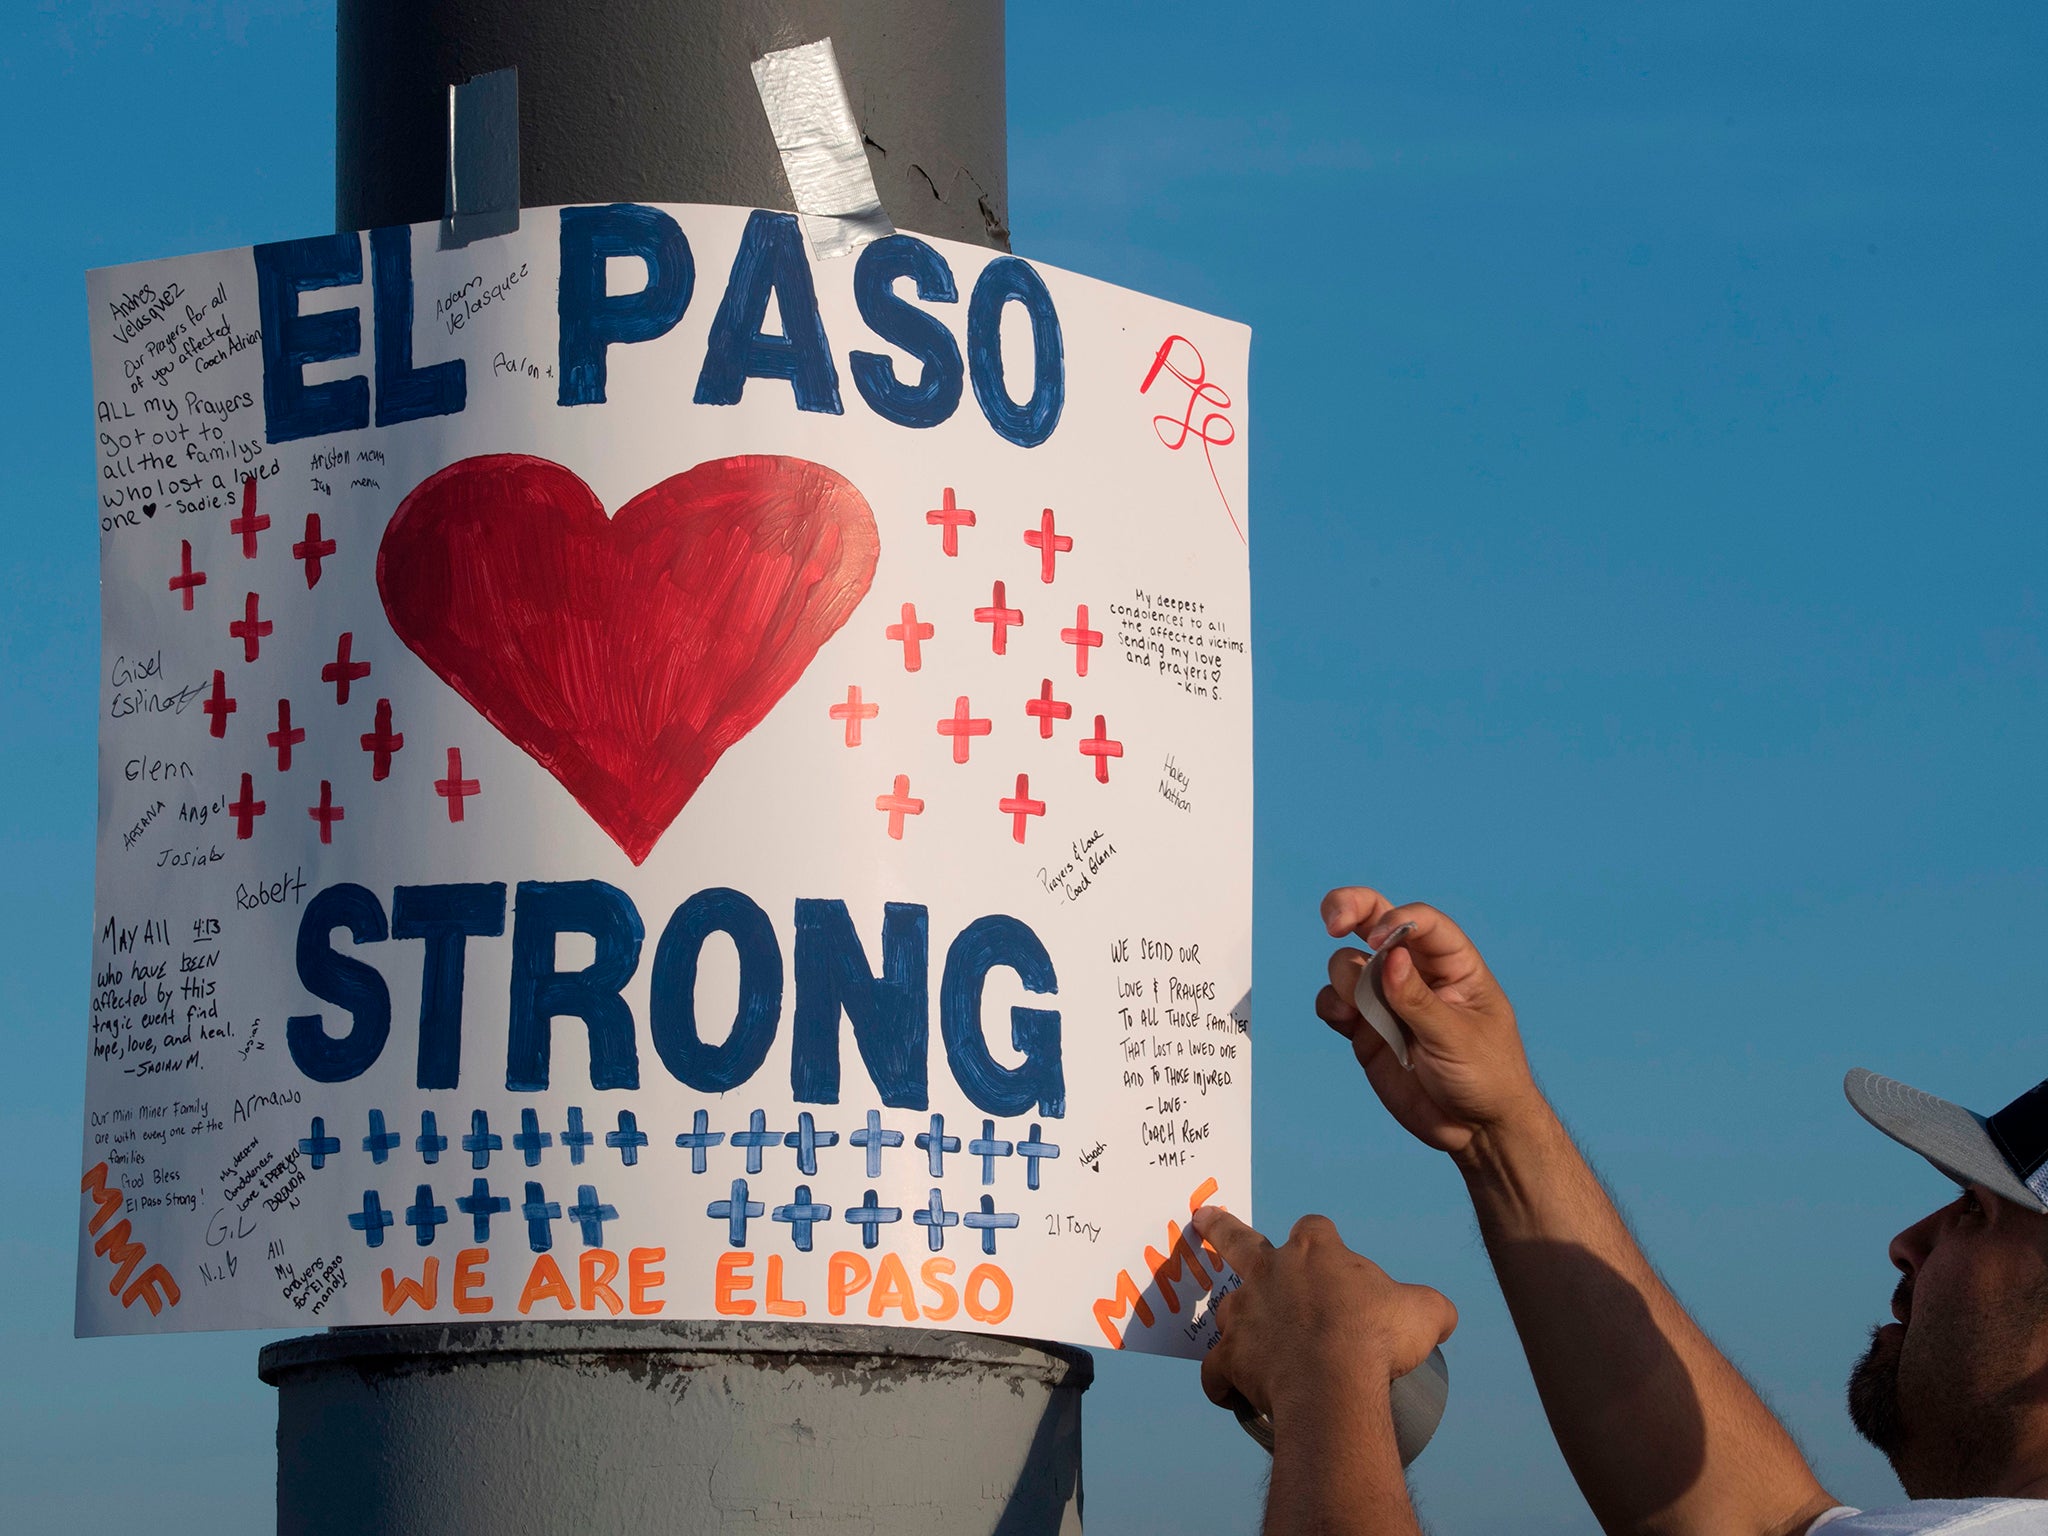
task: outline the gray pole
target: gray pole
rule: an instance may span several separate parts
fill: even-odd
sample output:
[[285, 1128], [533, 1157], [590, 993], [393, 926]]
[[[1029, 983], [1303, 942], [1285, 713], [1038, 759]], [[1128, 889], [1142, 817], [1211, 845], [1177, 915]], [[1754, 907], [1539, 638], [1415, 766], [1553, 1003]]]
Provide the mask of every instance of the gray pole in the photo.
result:
[[[1086, 1351], [973, 1335], [832, 1325], [581, 1321], [338, 1329], [265, 1347], [258, 1374], [278, 1388], [278, 1531], [476, 1536], [565, 1531], [752, 1532], [769, 1528], [901, 1536], [1079, 1536], [1082, 1402], [1093, 1367]], [[749, 67], [763, 53], [831, 37], [885, 211], [898, 228], [1008, 248], [1002, 0], [340, 0], [337, 33], [337, 226], [346, 231], [443, 217], [448, 86], [509, 65], [517, 68], [523, 205], [639, 200], [794, 206]]]
[[685, 201], [789, 209], [792, 198], [749, 70], [753, 60], [770, 51], [831, 37], [885, 211], [899, 228], [1008, 249], [1003, 0], [340, 0], [337, 31], [337, 224], [342, 231], [440, 219], [443, 209], [448, 86], [508, 65], [518, 69], [522, 202], [527, 206], [630, 200]]

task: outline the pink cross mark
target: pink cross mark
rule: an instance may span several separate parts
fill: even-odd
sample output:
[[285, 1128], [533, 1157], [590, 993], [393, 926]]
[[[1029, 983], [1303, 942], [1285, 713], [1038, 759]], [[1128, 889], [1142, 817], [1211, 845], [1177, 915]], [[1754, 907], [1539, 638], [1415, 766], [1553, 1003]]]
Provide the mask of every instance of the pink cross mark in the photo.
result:
[[238, 709], [235, 700], [226, 694], [224, 672], [216, 668], [214, 672], [211, 695], [202, 703], [202, 710], [210, 716], [209, 734], [216, 738], [224, 738], [226, 731], [226, 717]]
[[1098, 782], [1107, 783], [1109, 779], [1108, 760], [1113, 757], [1119, 758], [1124, 755], [1123, 743], [1106, 737], [1105, 717], [1098, 714], [1095, 718], [1094, 735], [1083, 740], [1079, 745], [1079, 751], [1094, 759], [1094, 773]]
[[887, 812], [889, 817], [888, 835], [895, 840], [902, 840], [905, 815], [917, 815], [923, 813], [925, 802], [921, 799], [913, 798], [908, 795], [909, 781], [907, 775], [895, 775], [892, 792], [876, 798], [876, 809]]
[[373, 782], [388, 778], [392, 756], [404, 747], [403, 733], [395, 733], [391, 730], [392, 718], [391, 704], [388, 698], [379, 698], [375, 710], [373, 731], [359, 736], [361, 749], [373, 755]]
[[913, 672], [921, 669], [921, 641], [934, 637], [935, 629], [931, 624], [918, 622], [913, 604], [907, 602], [902, 606], [900, 622], [885, 629], [885, 637], [903, 643], [905, 671]]
[[266, 802], [253, 799], [253, 776], [245, 771], [241, 776], [240, 797], [229, 805], [228, 810], [236, 822], [238, 839], [247, 840], [253, 836], [253, 819], [265, 813]]
[[244, 479], [241, 512], [230, 524], [230, 531], [241, 536], [244, 558], [252, 559], [257, 557], [257, 534], [271, 526], [270, 517], [257, 513], [257, 476], [248, 474]]
[[371, 671], [370, 663], [353, 661], [351, 657], [353, 636], [351, 632], [343, 632], [339, 637], [335, 660], [322, 666], [320, 676], [322, 681], [336, 683], [336, 705], [345, 705], [348, 701], [352, 683], [369, 675]]
[[287, 699], [279, 699], [278, 704], [278, 729], [266, 735], [266, 741], [276, 750], [278, 771], [285, 772], [291, 768], [293, 747], [305, 740], [307, 734], [303, 728], [296, 728], [292, 725], [290, 704]]
[[1074, 541], [1070, 536], [1055, 533], [1054, 511], [1047, 507], [1043, 512], [1038, 528], [1026, 531], [1023, 536], [1026, 544], [1039, 550], [1041, 555], [1041, 580], [1048, 585], [1054, 581], [1056, 555], [1072, 550]]
[[168, 589], [181, 594], [184, 611], [192, 611], [194, 604], [193, 588], [206, 584], [207, 578], [204, 572], [194, 570], [192, 563], [192, 548], [190, 542], [181, 540], [181, 571], [168, 580]]
[[1052, 680], [1043, 679], [1040, 695], [1026, 701], [1024, 707], [1026, 714], [1038, 718], [1041, 738], [1048, 739], [1053, 735], [1053, 720], [1070, 718], [1072, 714], [1072, 704], [1054, 699]]
[[306, 519], [304, 538], [292, 546], [292, 557], [305, 563], [306, 584], [310, 591], [321, 579], [323, 559], [336, 553], [337, 545], [333, 539], [323, 539], [320, 515], [316, 512], [308, 512]]
[[993, 584], [991, 605], [974, 610], [974, 617], [977, 622], [989, 623], [991, 627], [993, 653], [999, 655], [1006, 654], [1008, 628], [1022, 625], [1024, 616], [1020, 610], [1007, 606], [1005, 583], [996, 580]]
[[228, 625], [228, 632], [231, 638], [240, 638], [244, 644], [244, 662], [253, 662], [259, 658], [261, 640], [274, 632], [273, 621], [260, 619], [258, 613], [259, 599], [258, 594], [251, 592], [246, 595], [244, 617]]
[[944, 488], [941, 508], [927, 511], [926, 520], [929, 525], [942, 527], [942, 551], [946, 556], [955, 557], [958, 553], [957, 533], [960, 526], [973, 527], [977, 524], [974, 511], [956, 507], [954, 488]]
[[968, 763], [971, 737], [991, 734], [992, 720], [985, 718], [975, 718], [970, 715], [968, 696], [958, 696], [953, 716], [940, 719], [936, 727], [939, 733], [951, 737], [953, 762]]
[[434, 782], [436, 793], [448, 799], [448, 816], [451, 823], [464, 821], [464, 798], [480, 794], [480, 780], [463, 778], [460, 750], [451, 746], [447, 751], [447, 777]]
[[1078, 605], [1075, 627], [1061, 629], [1060, 636], [1062, 642], [1075, 646], [1077, 676], [1085, 677], [1088, 672], [1088, 650], [1103, 645], [1104, 638], [1101, 632], [1089, 628], [1089, 611], [1087, 605]]
[[1003, 798], [999, 803], [1000, 810], [1013, 818], [1013, 839], [1020, 844], [1025, 843], [1027, 818], [1031, 816], [1044, 816], [1046, 808], [1044, 801], [1029, 799], [1027, 774], [1018, 774], [1015, 797]]
[[345, 810], [333, 803], [331, 781], [322, 779], [320, 789], [320, 804], [308, 809], [309, 816], [319, 824], [321, 844], [331, 844], [332, 823], [345, 818]]
[[852, 748], [862, 744], [862, 723], [879, 715], [879, 705], [863, 701], [860, 688], [856, 685], [849, 685], [846, 700], [830, 707], [827, 714], [833, 719], [843, 721], [845, 725], [845, 745]]

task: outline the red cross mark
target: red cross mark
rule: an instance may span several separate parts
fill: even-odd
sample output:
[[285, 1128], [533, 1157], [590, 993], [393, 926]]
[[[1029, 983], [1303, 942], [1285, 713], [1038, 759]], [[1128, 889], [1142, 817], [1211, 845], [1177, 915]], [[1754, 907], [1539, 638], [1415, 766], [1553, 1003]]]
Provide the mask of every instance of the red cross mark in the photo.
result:
[[1027, 818], [1031, 816], [1044, 816], [1046, 808], [1044, 801], [1028, 798], [1028, 774], [1018, 774], [1015, 797], [1003, 798], [999, 803], [1000, 810], [1013, 818], [1013, 839], [1020, 844], [1025, 843]]
[[193, 589], [208, 582], [205, 573], [194, 569], [192, 563], [192, 548], [190, 542], [181, 540], [181, 571], [168, 580], [168, 590], [182, 594], [183, 611], [192, 611], [194, 604]]
[[241, 776], [240, 797], [228, 806], [229, 813], [235, 821], [237, 839], [246, 840], [253, 836], [253, 819], [265, 813], [266, 802], [253, 799], [253, 776], [245, 771]]
[[258, 659], [261, 640], [274, 632], [274, 622], [258, 618], [259, 596], [253, 592], [246, 594], [244, 617], [228, 625], [228, 632], [231, 638], [240, 638], [244, 644], [244, 662], [253, 662]]
[[392, 713], [389, 698], [379, 698], [375, 710], [373, 731], [360, 736], [361, 749], [373, 755], [373, 782], [388, 778], [392, 756], [404, 746], [404, 736], [391, 730]]
[[1038, 718], [1041, 738], [1048, 739], [1053, 735], [1053, 720], [1070, 718], [1072, 714], [1072, 704], [1054, 699], [1052, 692], [1053, 686], [1051, 679], [1043, 679], [1039, 696], [1025, 702], [1024, 708], [1027, 715]]
[[321, 518], [318, 512], [308, 512], [303, 539], [292, 546], [292, 557], [305, 563], [306, 584], [310, 591], [321, 579], [323, 559], [336, 553], [337, 546], [335, 540], [322, 538]]
[[307, 734], [303, 728], [295, 728], [292, 723], [290, 702], [281, 698], [278, 702], [278, 728], [266, 736], [267, 743], [277, 751], [277, 767], [280, 772], [290, 771], [294, 747], [305, 740]]
[[252, 559], [257, 556], [257, 535], [271, 526], [270, 517], [257, 513], [257, 476], [248, 474], [244, 479], [241, 512], [230, 524], [230, 531], [241, 536], [244, 558]]
[[322, 779], [320, 789], [320, 804], [308, 809], [308, 816], [319, 824], [321, 844], [330, 844], [332, 839], [332, 823], [346, 818], [344, 808], [333, 804], [331, 781]]
[[976, 526], [976, 515], [972, 510], [957, 508], [954, 488], [946, 487], [943, 492], [941, 508], [927, 511], [926, 520], [929, 525], [942, 527], [942, 552], [952, 558], [958, 554], [957, 532], [960, 526], [971, 527]]
[[991, 734], [992, 720], [971, 717], [968, 696], [958, 696], [953, 716], [940, 719], [936, 727], [939, 733], [951, 737], [953, 762], [968, 763], [971, 737]]
[[1021, 626], [1024, 618], [1022, 611], [1006, 606], [1005, 583], [997, 581], [993, 583], [991, 605], [974, 610], [975, 621], [990, 623], [992, 630], [992, 647], [995, 655], [1006, 654], [1008, 627]]
[[1094, 759], [1094, 773], [1098, 782], [1107, 783], [1109, 779], [1108, 760], [1113, 757], [1119, 758], [1124, 755], [1123, 743], [1106, 737], [1105, 716], [1096, 715], [1093, 735], [1079, 743], [1080, 752]]
[[1104, 638], [1102, 633], [1089, 627], [1089, 611], [1087, 605], [1078, 605], [1075, 627], [1061, 629], [1060, 640], [1075, 647], [1077, 676], [1085, 677], [1088, 672], [1088, 649], [1102, 646]]
[[202, 710], [210, 716], [209, 733], [216, 738], [224, 738], [226, 731], [226, 717], [238, 709], [235, 700], [226, 694], [224, 672], [216, 669], [214, 673], [211, 694], [202, 704]]
[[876, 797], [876, 809], [889, 813], [888, 834], [893, 839], [902, 840], [905, 816], [922, 814], [925, 804], [924, 800], [908, 796], [909, 781], [907, 775], [895, 775], [892, 793]]
[[447, 751], [447, 777], [434, 782], [436, 793], [448, 799], [448, 815], [451, 823], [464, 821], [464, 798], [480, 794], [480, 780], [463, 778], [460, 750], [451, 746]]
[[1023, 538], [1028, 545], [1039, 550], [1041, 557], [1041, 580], [1048, 585], [1054, 581], [1056, 556], [1073, 548], [1073, 538], [1055, 533], [1054, 510], [1045, 508], [1038, 528], [1025, 531]]
[[351, 657], [353, 636], [351, 632], [343, 632], [339, 637], [335, 660], [322, 666], [320, 676], [322, 681], [336, 683], [336, 705], [345, 705], [348, 701], [352, 683], [369, 675], [371, 671], [370, 663], [353, 661]]
[[856, 685], [849, 685], [845, 702], [832, 705], [828, 711], [830, 718], [845, 722], [845, 746], [858, 747], [862, 741], [862, 725], [864, 721], [875, 718], [879, 713], [879, 705], [863, 701], [860, 688]]
[[921, 641], [934, 637], [935, 629], [931, 624], [918, 622], [913, 604], [907, 602], [902, 606], [900, 622], [885, 629], [885, 637], [903, 643], [905, 671], [915, 672], [921, 669]]

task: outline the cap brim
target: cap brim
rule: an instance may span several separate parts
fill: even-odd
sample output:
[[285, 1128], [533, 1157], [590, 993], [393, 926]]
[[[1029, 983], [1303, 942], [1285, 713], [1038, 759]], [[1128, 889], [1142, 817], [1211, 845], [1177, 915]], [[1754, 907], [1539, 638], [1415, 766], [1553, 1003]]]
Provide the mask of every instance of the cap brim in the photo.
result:
[[1984, 1119], [1968, 1109], [1886, 1077], [1857, 1067], [1845, 1076], [1844, 1091], [1853, 1108], [1880, 1131], [1925, 1158], [1946, 1176], [1961, 1184], [1976, 1184], [2017, 1205], [2034, 1212], [2048, 1212], [2048, 1206], [2021, 1181], [1991, 1137]]

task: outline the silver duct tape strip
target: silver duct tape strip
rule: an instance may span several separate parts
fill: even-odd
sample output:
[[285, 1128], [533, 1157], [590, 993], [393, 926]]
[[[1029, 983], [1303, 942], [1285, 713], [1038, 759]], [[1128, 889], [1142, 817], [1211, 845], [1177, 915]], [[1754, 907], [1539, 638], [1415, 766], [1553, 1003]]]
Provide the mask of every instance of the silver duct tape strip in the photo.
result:
[[818, 260], [844, 256], [872, 241], [895, 233], [883, 210], [829, 37], [813, 43], [766, 54], [751, 65], [755, 80], [811, 249]]
[[506, 67], [449, 87], [448, 139], [442, 248], [457, 248], [479, 239], [513, 232], [519, 228], [520, 189], [517, 67]]

